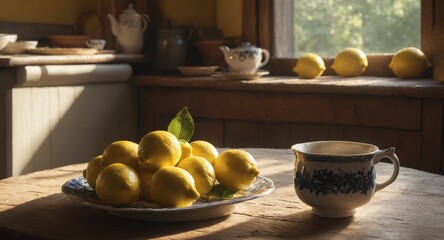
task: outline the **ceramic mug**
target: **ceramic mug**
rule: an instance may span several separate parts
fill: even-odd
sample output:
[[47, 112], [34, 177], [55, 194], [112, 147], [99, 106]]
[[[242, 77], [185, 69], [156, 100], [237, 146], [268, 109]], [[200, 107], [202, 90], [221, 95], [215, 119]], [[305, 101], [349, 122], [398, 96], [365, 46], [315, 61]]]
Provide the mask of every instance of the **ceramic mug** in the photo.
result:
[[[384, 188], [395, 181], [398, 175], [400, 166], [399, 160], [395, 153], [395, 148], [390, 148], [381, 150], [376, 146], [371, 144], [347, 141], [319, 141], [296, 144], [291, 147], [296, 157], [294, 169], [294, 187], [297, 195], [301, 201], [313, 208], [314, 214], [324, 217], [333, 218], [342, 218], [352, 216], [355, 214], [357, 208], [362, 206], [369, 202], [374, 193]], [[375, 164], [379, 163], [382, 158], [388, 158], [393, 164], [394, 169], [391, 177], [381, 184], [375, 182], [376, 175]]]
[[92, 48], [99, 50], [103, 50], [106, 44], [106, 40], [102, 39], [90, 39], [85, 42], [85, 43], [87, 47]]

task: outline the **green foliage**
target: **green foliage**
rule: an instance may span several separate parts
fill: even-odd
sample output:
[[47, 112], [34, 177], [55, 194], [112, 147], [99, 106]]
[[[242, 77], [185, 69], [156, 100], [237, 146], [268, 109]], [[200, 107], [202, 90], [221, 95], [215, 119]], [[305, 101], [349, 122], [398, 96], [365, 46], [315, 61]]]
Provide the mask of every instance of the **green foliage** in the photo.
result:
[[348, 47], [356, 47], [361, 49], [367, 53], [393, 53], [404, 47], [420, 47], [420, 9], [421, 1], [417, 0], [294, 0], [294, 20], [295, 56], [300, 56], [308, 52], [313, 52], [323, 56], [334, 56], [342, 50]]
[[191, 115], [188, 111], [187, 107], [184, 107], [181, 111], [176, 114], [176, 115], [171, 121], [168, 127], [168, 132], [172, 133], [173, 134], [181, 141], [187, 142], [190, 140], [194, 133], [194, 121]]

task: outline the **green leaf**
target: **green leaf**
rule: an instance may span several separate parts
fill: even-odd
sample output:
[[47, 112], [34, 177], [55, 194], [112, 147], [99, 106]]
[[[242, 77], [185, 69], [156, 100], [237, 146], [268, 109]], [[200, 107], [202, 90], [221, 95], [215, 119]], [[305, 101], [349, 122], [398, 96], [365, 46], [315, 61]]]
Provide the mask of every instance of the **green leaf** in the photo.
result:
[[190, 140], [194, 133], [194, 121], [191, 115], [188, 111], [187, 107], [184, 107], [181, 111], [176, 114], [176, 115], [171, 121], [168, 127], [168, 132], [172, 133], [173, 134], [181, 141], [187, 142]]
[[245, 191], [241, 190], [239, 190], [239, 191], [231, 189], [221, 184], [215, 184], [211, 190], [205, 197], [206, 198], [209, 200], [226, 200], [230, 199], [234, 197], [240, 197], [245, 195], [246, 194]]

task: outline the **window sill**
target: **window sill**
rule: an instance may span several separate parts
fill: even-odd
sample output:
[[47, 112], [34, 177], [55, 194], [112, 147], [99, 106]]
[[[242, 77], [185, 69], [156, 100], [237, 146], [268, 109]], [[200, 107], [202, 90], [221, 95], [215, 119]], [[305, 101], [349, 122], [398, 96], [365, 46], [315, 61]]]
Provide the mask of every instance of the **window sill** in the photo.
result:
[[155, 87], [178, 88], [193, 88], [219, 90], [227, 90], [273, 92], [281, 92], [311, 94], [334, 94], [357, 95], [384, 96], [418, 97], [435, 98], [443, 98], [444, 94], [444, 83], [430, 79], [405, 79], [381, 77], [371, 77], [365, 76], [361, 77], [347, 78], [335, 76], [324, 76], [317, 79], [302, 79], [292, 76], [268, 76], [255, 80], [241, 81], [227, 80], [222, 77], [187, 77], [180, 75], [137, 75], [132, 78], [139, 87]]

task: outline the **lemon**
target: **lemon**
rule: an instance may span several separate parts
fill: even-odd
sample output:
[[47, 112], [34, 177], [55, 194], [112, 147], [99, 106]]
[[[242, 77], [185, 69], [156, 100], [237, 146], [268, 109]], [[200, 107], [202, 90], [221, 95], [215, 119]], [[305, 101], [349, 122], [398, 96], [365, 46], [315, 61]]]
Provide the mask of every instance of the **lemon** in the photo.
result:
[[313, 79], [318, 77], [322, 75], [326, 68], [323, 60], [319, 55], [311, 53], [308, 53], [299, 58], [294, 68], [293, 67], [293, 72], [297, 73], [300, 77], [308, 79]]
[[139, 166], [152, 170], [156, 170], [164, 167], [171, 166], [175, 166], [178, 162], [182, 154], [181, 146], [179, 141], [172, 133], [162, 130], [158, 130], [149, 133], [144, 136], [141, 140], [139, 144]]
[[104, 150], [102, 156], [103, 159], [101, 165], [102, 169], [107, 166], [114, 163], [122, 163], [128, 165], [134, 169], [138, 169], [138, 144], [131, 141], [124, 140], [120, 140], [112, 143], [107, 146]]
[[102, 169], [101, 167], [102, 159], [102, 155], [99, 155], [90, 160], [87, 166], [86, 171], [85, 173], [88, 184], [92, 187], [91, 188], [95, 189], [95, 185], [97, 177]]
[[254, 157], [249, 153], [243, 150], [237, 149], [229, 149], [221, 153], [219, 157], [215, 160], [214, 164], [214, 168], [216, 173], [216, 177], [219, 182], [227, 187], [237, 190], [243, 190], [247, 189], [250, 184], [254, 181], [256, 177], [259, 173]]
[[101, 201], [109, 205], [114, 206], [126, 206], [138, 200], [140, 193], [141, 186], [140, 185], [140, 180], [138, 176], [136, 171], [132, 168], [125, 164], [119, 163], [114, 163], [104, 168], [99, 174], [96, 181], [96, 186], [95, 190], [98, 197]]
[[195, 186], [195, 182], [191, 174], [185, 170], [181, 168], [177, 167], [165, 167], [158, 170], [154, 173], [150, 187], [150, 194], [153, 201], [162, 207], [167, 207], [171, 208], [180, 207], [186, 207], [191, 205], [200, 196]]
[[190, 144], [192, 148], [192, 155], [202, 157], [208, 160], [212, 164], [219, 155], [219, 154], [216, 148], [210, 143], [206, 141], [201, 140], [197, 140], [190, 143]]
[[364, 52], [357, 48], [347, 48], [339, 53], [335, 58], [332, 67], [335, 70], [336, 74], [345, 77], [353, 77], [361, 75], [364, 72], [368, 65], [368, 61], [366, 56]]
[[407, 47], [409, 48], [404, 48], [400, 50], [393, 56], [389, 67], [397, 77], [404, 78], [415, 78], [419, 77], [423, 74], [425, 70], [431, 66], [431, 64], [428, 59], [423, 52], [419, 49], [412, 47]]
[[182, 152], [179, 162], [179, 163], [183, 160], [187, 158], [192, 156], [192, 148], [190, 144], [191, 143], [186, 142], [182, 142], [181, 140], [180, 144]]
[[137, 171], [140, 181], [141, 189], [139, 198], [148, 201], [152, 201], [152, 199], [150, 193], [150, 186], [152, 181], [152, 177], [155, 172], [155, 171], [150, 170], [140, 167]]
[[200, 195], [200, 196], [204, 196], [210, 192], [216, 180], [215, 170], [210, 162], [204, 158], [196, 156], [192, 156], [185, 159], [180, 162], [177, 166], [189, 172], [192, 176], [195, 182], [196, 188]]

